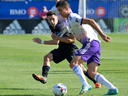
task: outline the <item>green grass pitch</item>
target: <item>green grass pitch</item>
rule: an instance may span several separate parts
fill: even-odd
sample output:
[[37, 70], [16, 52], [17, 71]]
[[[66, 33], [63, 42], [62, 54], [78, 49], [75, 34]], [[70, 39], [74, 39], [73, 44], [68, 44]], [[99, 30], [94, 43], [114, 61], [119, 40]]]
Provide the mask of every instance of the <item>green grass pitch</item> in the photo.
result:
[[[69, 67], [69, 63], [65, 60], [58, 64], [53, 63], [55, 62], [51, 62], [51, 68], [49, 72], [47, 84], [41, 84], [40, 82], [36, 81], [32, 78], [32, 73], [41, 74], [42, 67], [43, 63], [43, 57], [49, 52], [53, 49], [59, 47], [56, 45], [46, 45], [34, 43], [32, 40], [34, 37], [38, 37], [42, 39], [43, 40], [50, 40], [52, 36], [48, 35], [34, 35], [30, 34], [22, 35], [2, 35], [1, 33], [0, 38], [0, 96], [53, 96], [53, 86], [58, 83], [63, 83], [67, 86], [68, 92], [67, 91], [67, 96], [78, 96], [79, 93], [82, 85], [80, 80]], [[112, 83], [118, 88], [119, 92], [118, 96], [127, 96], [128, 92], [128, 39], [128, 34], [107, 34], [112, 38], [111, 43], [107, 43], [102, 40], [101, 44], [102, 48], [101, 53], [101, 66], [99, 66], [98, 71], [98, 72], [102, 74]], [[92, 90], [85, 93], [85, 96], [102, 96], [107, 93], [108, 89], [104, 84], [101, 89], [95, 89], [95, 87], [93, 83], [88, 79], [87, 78], [88, 83], [93, 86]], [[77, 41], [77, 43], [80, 49], [81, 45]], [[84, 65], [87, 69], [86, 63], [85, 62]]]

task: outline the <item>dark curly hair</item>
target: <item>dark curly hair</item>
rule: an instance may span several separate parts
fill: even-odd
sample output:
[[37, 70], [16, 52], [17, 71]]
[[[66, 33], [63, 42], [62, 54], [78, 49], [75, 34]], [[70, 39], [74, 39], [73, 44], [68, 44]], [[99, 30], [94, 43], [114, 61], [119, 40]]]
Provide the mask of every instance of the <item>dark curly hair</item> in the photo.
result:
[[47, 18], [49, 16], [56, 15], [57, 17], [56, 11], [54, 10], [49, 10], [47, 14]]
[[61, 7], [59, 6], [66, 8], [68, 6], [70, 9], [70, 5], [68, 1], [66, 0], [60, 0], [56, 5], [56, 7]]

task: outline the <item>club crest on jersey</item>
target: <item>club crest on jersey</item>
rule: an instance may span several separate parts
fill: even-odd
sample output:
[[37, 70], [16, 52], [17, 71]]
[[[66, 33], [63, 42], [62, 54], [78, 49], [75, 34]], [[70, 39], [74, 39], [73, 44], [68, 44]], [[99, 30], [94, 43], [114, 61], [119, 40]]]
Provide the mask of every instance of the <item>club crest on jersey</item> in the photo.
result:
[[60, 32], [56, 32], [56, 35], [59, 36], [60, 34]]
[[77, 18], [76, 17], [76, 22], [80, 22], [81, 21]]

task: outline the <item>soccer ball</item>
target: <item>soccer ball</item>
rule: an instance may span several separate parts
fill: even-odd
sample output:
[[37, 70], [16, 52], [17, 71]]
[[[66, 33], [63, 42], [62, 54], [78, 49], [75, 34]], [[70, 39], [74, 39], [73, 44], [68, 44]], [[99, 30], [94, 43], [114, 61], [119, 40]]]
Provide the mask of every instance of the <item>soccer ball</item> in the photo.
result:
[[53, 92], [55, 96], [62, 96], [66, 95], [67, 91], [67, 87], [63, 84], [61, 83], [56, 84], [53, 88]]

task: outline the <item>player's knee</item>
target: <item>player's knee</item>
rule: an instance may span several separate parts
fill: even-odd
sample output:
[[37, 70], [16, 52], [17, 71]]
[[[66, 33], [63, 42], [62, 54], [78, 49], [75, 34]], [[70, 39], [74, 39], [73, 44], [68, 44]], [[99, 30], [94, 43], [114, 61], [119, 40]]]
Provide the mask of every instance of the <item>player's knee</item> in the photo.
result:
[[76, 64], [73, 62], [70, 63], [70, 68], [72, 69]]
[[89, 75], [90, 77], [94, 79], [96, 72], [90, 71], [88, 69]]
[[45, 55], [44, 57], [44, 61], [49, 61], [50, 60], [48, 55]]
[[74, 66], [70, 63], [69, 67], [72, 69], [73, 67]]
[[71, 62], [70, 65], [71, 70], [76, 64], [75, 62]]

